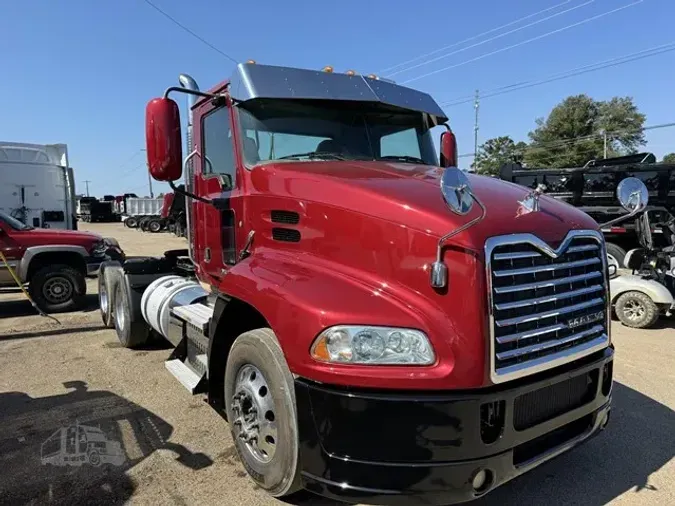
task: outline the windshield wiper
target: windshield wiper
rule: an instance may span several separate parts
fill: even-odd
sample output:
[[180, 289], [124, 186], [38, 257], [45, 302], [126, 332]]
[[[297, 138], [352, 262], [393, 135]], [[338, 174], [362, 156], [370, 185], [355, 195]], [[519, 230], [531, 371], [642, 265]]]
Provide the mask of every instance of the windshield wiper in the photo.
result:
[[411, 156], [403, 155], [391, 155], [387, 156], [383, 156], [378, 158], [377, 160], [392, 160], [399, 161], [407, 163], [413, 163], [417, 164], [430, 165], [429, 163], [420, 158]]
[[288, 155], [281, 157], [277, 158], [277, 160], [290, 159], [298, 159], [302, 158], [317, 159], [341, 160], [345, 160], [345, 157], [339, 154], [334, 153], [312, 152], [306, 152], [308, 153], [303, 153]]

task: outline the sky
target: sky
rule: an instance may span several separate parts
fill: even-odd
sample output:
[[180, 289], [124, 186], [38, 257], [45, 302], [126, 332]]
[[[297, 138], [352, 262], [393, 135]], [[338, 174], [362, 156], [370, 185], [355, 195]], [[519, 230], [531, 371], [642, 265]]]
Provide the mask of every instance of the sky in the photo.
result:
[[[429, 93], [441, 104], [516, 83], [541, 80], [558, 73], [674, 42], [672, 31], [675, 8], [674, 0], [417, 0], [344, 0], [337, 2], [286, 0], [248, 2], [152, 0], [154, 4], [237, 62], [253, 59], [261, 63], [319, 69], [329, 64], [339, 71], [374, 73]], [[144, 112], [146, 102], [177, 83], [178, 73], [189, 73], [204, 90], [231, 76], [235, 64], [179, 27], [142, 0], [24, 0], [20, 2], [4, 2], [0, 28], [3, 73], [0, 82], [0, 141], [67, 144], [79, 194], [84, 192], [87, 179], [91, 195], [134, 193], [149, 195], [144, 153]], [[480, 100], [478, 141], [507, 134], [515, 140], [526, 140], [538, 117], [545, 117], [556, 104], [569, 95], [585, 93], [598, 100], [630, 95], [646, 117], [646, 126], [675, 122], [673, 91], [675, 50], [641, 60]], [[460, 154], [474, 152], [474, 106], [470, 103], [444, 107], [457, 136]], [[647, 149], [659, 156], [675, 150], [675, 127], [647, 131]], [[393, 75], [392, 67], [433, 52], [432, 56], [407, 63], [420, 66]], [[169, 187], [153, 182], [155, 194]], [[461, 165], [469, 164], [472, 158], [463, 156]]]

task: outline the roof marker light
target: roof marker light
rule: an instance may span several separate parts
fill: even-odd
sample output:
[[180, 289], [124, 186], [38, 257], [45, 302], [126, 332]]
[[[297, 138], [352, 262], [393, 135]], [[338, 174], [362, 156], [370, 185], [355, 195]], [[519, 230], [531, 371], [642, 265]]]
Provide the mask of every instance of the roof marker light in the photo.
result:
[[334, 70], [332, 66], [326, 66], [322, 69], [324, 72], [331, 73], [334, 71]]

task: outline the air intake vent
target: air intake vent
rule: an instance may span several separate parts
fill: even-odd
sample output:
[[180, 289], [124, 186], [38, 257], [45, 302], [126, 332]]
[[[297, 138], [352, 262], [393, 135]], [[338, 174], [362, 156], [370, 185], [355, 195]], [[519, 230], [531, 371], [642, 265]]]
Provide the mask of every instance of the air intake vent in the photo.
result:
[[299, 223], [299, 214], [295, 212], [282, 210], [271, 210], [271, 221], [275, 223], [289, 224], [294, 225]]
[[282, 228], [272, 228], [272, 235], [274, 240], [289, 242], [299, 242], [301, 238], [300, 232], [296, 230], [292, 229]]

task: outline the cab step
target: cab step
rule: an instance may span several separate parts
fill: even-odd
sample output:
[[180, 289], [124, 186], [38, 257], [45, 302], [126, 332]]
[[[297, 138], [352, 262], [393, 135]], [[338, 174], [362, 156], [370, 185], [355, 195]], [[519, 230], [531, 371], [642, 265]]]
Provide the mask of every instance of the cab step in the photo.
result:
[[178, 358], [166, 360], [165, 365], [166, 369], [193, 395], [204, 392], [206, 385], [206, 374], [198, 372]]

